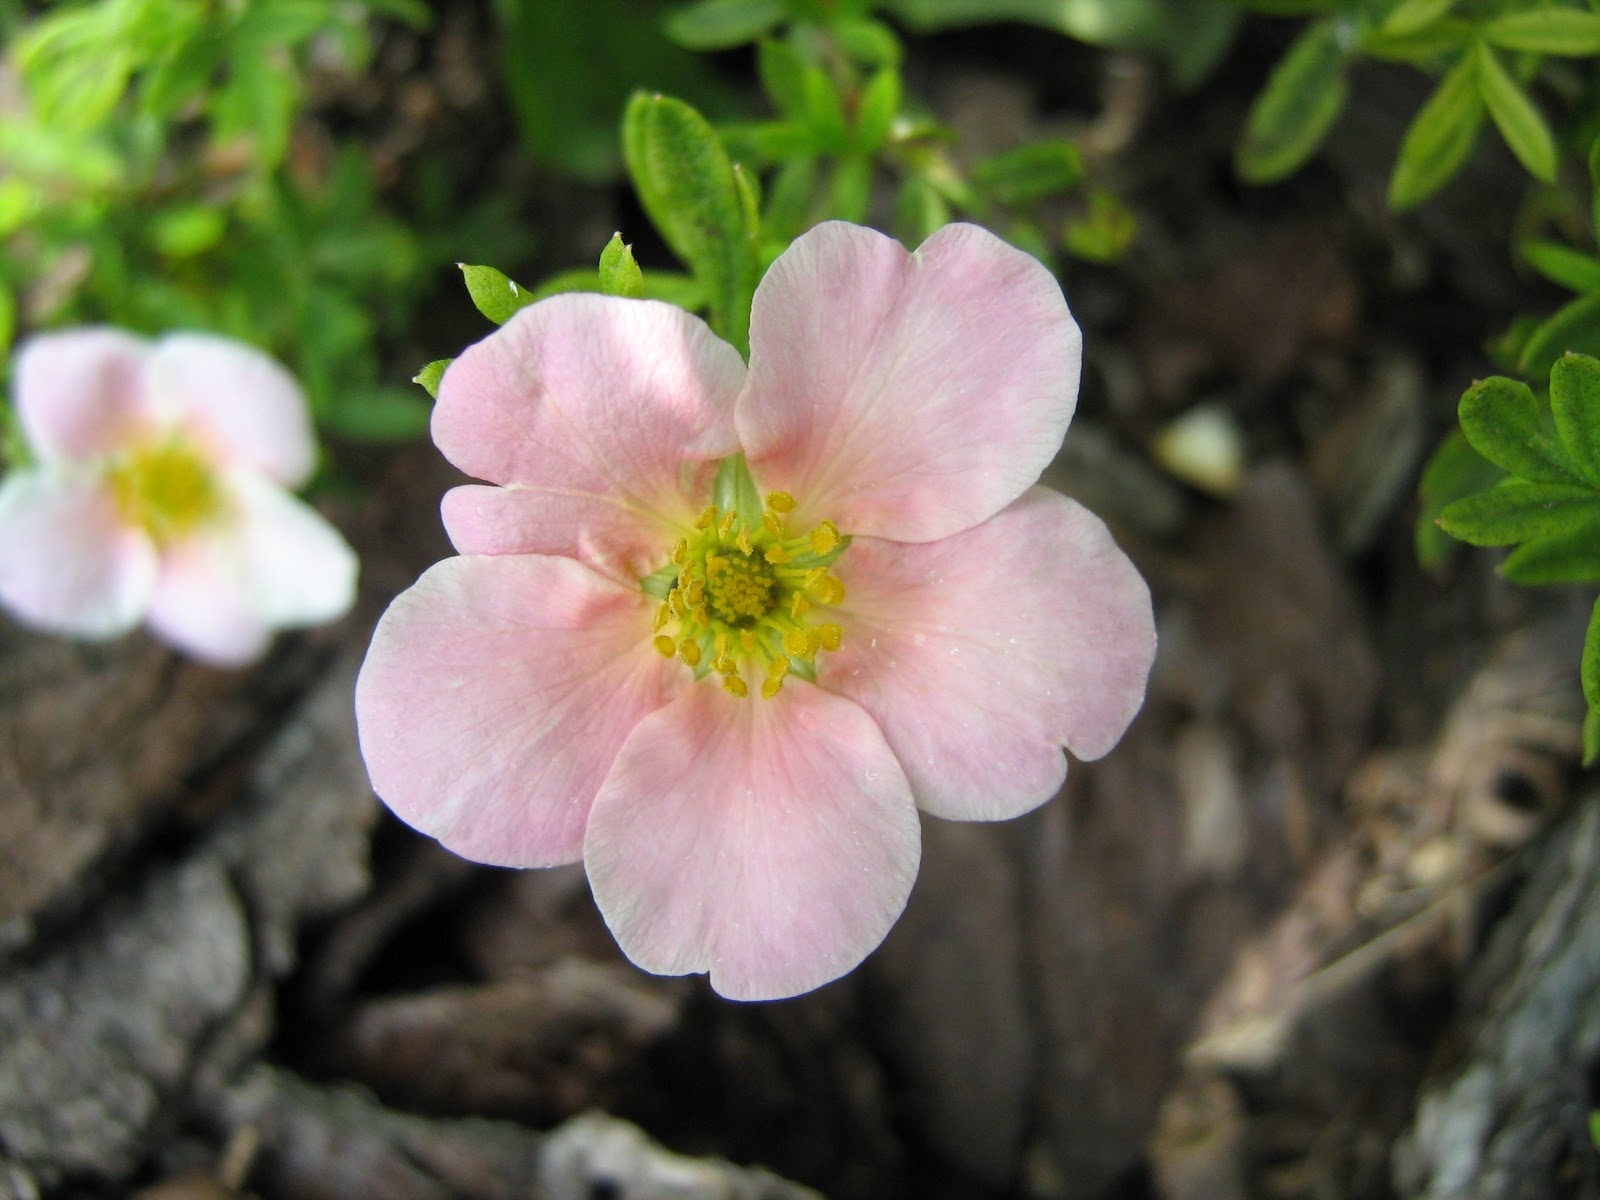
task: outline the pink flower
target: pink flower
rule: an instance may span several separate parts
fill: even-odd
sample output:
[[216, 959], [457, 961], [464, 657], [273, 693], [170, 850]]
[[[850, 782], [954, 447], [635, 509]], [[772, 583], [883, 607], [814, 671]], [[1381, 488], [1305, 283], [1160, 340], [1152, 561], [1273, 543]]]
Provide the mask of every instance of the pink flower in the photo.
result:
[[119, 635], [145, 620], [156, 634], [192, 656], [219, 665], [242, 665], [263, 653], [273, 629], [329, 622], [345, 614], [353, 600], [357, 563], [352, 549], [320, 515], [284, 490], [302, 485], [314, 469], [316, 449], [302, 393], [277, 362], [247, 345], [200, 333], [171, 334], [152, 343], [117, 329], [95, 328], [40, 335], [25, 343], [15, 360], [15, 404], [21, 428], [36, 460], [0, 483], [0, 601], [27, 625], [75, 637], [99, 640]]
[[1055, 794], [1067, 773], [1063, 745], [1085, 759], [1110, 751], [1141, 704], [1155, 643], [1148, 588], [1099, 520], [1072, 501], [1032, 485], [1058, 448], [1074, 408], [1081, 338], [1053, 278], [1035, 261], [975, 226], [948, 226], [912, 254], [873, 230], [832, 222], [801, 237], [773, 266], [754, 297], [749, 367], [698, 319], [664, 303], [564, 295], [531, 306], [455, 361], [443, 378], [432, 434], [451, 462], [492, 484], [457, 487], [444, 498], [443, 519], [460, 556], [435, 565], [394, 602], [378, 626], [356, 690], [360, 741], [375, 788], [400, 817], [467, 858], [517, 867], [584, 861], [598, 906], [627, 956], [658, 974], [705, 972], [722, 995], [748, 1000], [800, 994], [850, 971], [880, 942], [903, 908], [919, 864], [919, 808], [938, 816], [982, 821], [1021, 815]]

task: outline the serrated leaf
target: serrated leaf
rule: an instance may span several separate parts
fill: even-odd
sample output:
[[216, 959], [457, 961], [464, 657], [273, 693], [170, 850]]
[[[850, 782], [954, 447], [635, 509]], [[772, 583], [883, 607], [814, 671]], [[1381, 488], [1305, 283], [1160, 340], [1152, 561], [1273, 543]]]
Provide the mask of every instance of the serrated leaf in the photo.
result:
[[1252, 106], [1234, 160], [1239, 175], [1251, 183], [1265, 183], [1284, 178], [1300, 167], [1317, 150], [1341, 112], [1348, 92], [1345, 77], [1347, 54], [1341, 45], [1335, 20], [1318, 21], [1307, 28], [1275, 67]]
[[748, 43], [768, 33], [785, 18], [786, 8], [781, 0], [700, 0], [670, 14], [662, 24], [667, 36], [683, 47], [698, 51], [710, 51], [727, 49]]
[[1566, 354], [1554, 364], [1550, 376], [1550, 401], [1557, 431], [1566, 452], [1578, 473], [1589, 482], [1600, 486], [1600, 361], [1582, 354]]
[[1557, 153], [1554, 139], [1542, 115], [1532, 101], [1506, 70], [1496, 53], [1483, 41], [1475, 47], [1479, 88], [1489, 111], [1507, 144], [1529, 173], [1542, 182], [1554, 182], [1557, 168]]
[[1516, 549], [1498, 566], [1499, 574], [1512, 582], [1525, 585], [1544, 585], [1584, 583], [1600, 580], [1600, 526], [1586, 525], [1563, 534], [1528, 541]]
[[1457, 500], [1492, 486], [1505, 476], [1503, 471], [1475, 452], [1458, 427], [1442, 440], [1423, 469], [1418, 486], [1420, 510], [1414, 534], [1414, 541], [1418, 560], [1425, 569], [1432, 571], [1441, 566], [1461, 544], [1446, 534], [1437, 523], [1438, 516], [1447, 506]]
[[640, 202], [666, 242], [705, 287], [709, 302], [709, 321], [714, 329], [743, 352], [747, 352], [750, 299], [757, 280], [756, 242], [758, 230], [751, 225], [748, 189], [742, 188], [719, 138], [702, 116], [687, 104], [667, 97], [635, 93], [623, 117], [623, 153]]
[[1537, 272], [1553, 283], [1579, 293], [1600, 291], [1600, 259], [1557, 242], [1544, 239], [1534, 239], [1519, 245], [1518, 253]]
[[1449, 70], [1410, 124], [1402, 143], [1388, 189], [1389, 206], [1398, 210], [1415, 206], [1440, 188], [1453, 177], [1472, 150], [1486, 111], [1477, 83], [1474, 57], [1468, 54]]
[[631, 246], [623, 243], [620, 232], [616, 232], [602, 251], [598, 267], [598, 286], [602, 294], [630, 298], [641, 298], [644, 294], [643, 274], [632, 252]]
[[457, 265], [462, 273], [472, 301], [482, 315], [497, 324], [503, 324], [518, 311], [534, 301], [536, 297], [496, 268], [462, 263]]
[[1434, 24], [1449, 13], [1458, 0], [1403, 0], [1383, 19], [1378, 28], [1380, 33], [1390, 36], [1401, 36], [1408, 35]]
[[1463, 395], [1459, 403], [1458, 416], [1462, 430], [1473, 448], [1489, 461], [1516, 476], [1533, 481], [1568, 484], [1581, 481], [1581, 472], [1563, 447], [1546, 432], [1539, 404], [1527, 385], [1500, 375], [1474, 383]]
[[1078, 185], [1084, 177], [1082, 154], [1074, 143], [1063, 139], [1031, 143], [981, 161], [972, 168], [972, 180], [1002, 203], [1013, 206], [1026, 206], [1070, 190]]
[[413, 378], [413, 382], [424, 388], [432, 398], [437, 399], [439, 385], [445, 371], [454, 359], [442, 359], [432, 361], [424, 366]]
[[1524, 343], [1518, 365], [1519, 374], [1532, 379], [1545, 379], [1560, 356], [1570, 351], [1600, 356], [1600, 294], [1589, 294], [1571, 301], [1537, 327]]
[[1485, 22], [1480, 33], [1490, 43], [1508, 51], [1580, 57], [1600, 54], [1600, 13], [1565, 9], [1546, 8], [1526, 11], [1504, 13]]
[[1584, 696], [1591, 710], [1600, 710], [1600, 600], [1596, 601], [1587, 630], [1582, 653], [1580, 675]]
[[1440, 526], [1452, 536], [1479, 546], [1505, 545], [1559, 535], [1600, 522], [1600, 496], [1592, 488], [1579, 484], [1558, 484], [1510, 478], [1492, 488], [1449, 505], [1439, 516]]

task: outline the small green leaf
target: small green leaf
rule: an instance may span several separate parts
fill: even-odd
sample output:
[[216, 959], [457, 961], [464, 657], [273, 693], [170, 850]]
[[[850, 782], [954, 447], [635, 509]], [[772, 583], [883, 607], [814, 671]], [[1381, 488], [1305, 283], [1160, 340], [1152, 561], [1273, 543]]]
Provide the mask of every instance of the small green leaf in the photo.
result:
[[973, 181], [990, 193], [1001, 203], [1018, 207], [1030, 205], [1078, 186], [1084, 176], [1082, 156], [1077, 146], [1066, 139], [1031, 143], [979, 162], [972, 169]]
[[1579, 57], [1600, 54], [1600, 13], [1554, 8], [1543, 8], [1526, 11], [1504, 13], [1489, 20], [1481, 27], [1481, 34], [1490, 43], [1507, 51]]
[[1524, 383], [1499, 375], [1474, 383], [1461, 397], [1458, 412], [1461, 428], [1475, 450], [1497, 466], [1524, 479], [1552, 483], [1569, 484], [1579, 482], [1583, 475], [1566, 450], [1546, 432], [1540, 407], [1531, 390]]
[[1499, 574], [1512, 582], [1524, 585], [1547, 585], [1594, 582], [1600, 579], [1600, 526], [1584, 525], [1567, 533], [1534, 539], [1519, 546], [1498, 566]]
[[792, 118], [804, 118], [806, 110], [805, 76], [809, 66], [787, 42], [769, 40], [760, 43], [757, 56], [757, 71], [763, 88], [780, 113]]
[[841, 159], [836, 165], [828, 196], [829, 212], [832, 217], [857, 223], [864, 222], [869, 207], [872, 176], [872, 162], [864, 158]]
[[629, 101], [623, 119], [623, 155], [641, 203], [666, 242], [705, 287], [709, 301], [709, 322], [715, 330], [743, 352], [747, 352], [750, 299], [757, 281], [756, 228], [751, 225], [750, 191], [736, 178], [734, 168], [714, 130], [697, 111], [681, 101], [640, 92]]
[[1341, 45], [1336, 21], [1329, 19], [1310, 24], [1276, 66], [1252, 107], [1234, 160], [1239, 176], [1252, 183], [1268, 183], [1285, 177], [1300, 167], [1318, 148], [1343, 109], [1347, 90], [1345, 75], [1348, 54]]
[[461, 264], [457, 264], [462, 272], [472, 301], [482, 315], [497, 324], [503, 324], [518, 311], [534, 301], [535, 296], [496, 268], [480, 265]]
[[1600, 710], [1600, 600], [1596, 601], [1587, 630], [1582, 653], [1580, 677], [1585, 698], [1591, 710]]
[[899, 66], [903, 56], [901, 44], [891, 28], [876, 20], [850, 17], [834, 20], [830, 26], [831, 33], [846, 53], [859, 62], [876, 67]]
[[1130, 245], [1137, 230], [1137, 223], [1133, 213], [1114, 196], [1107, 192], [1096, 190], [1089, 196], [1089, 209], [1085, 215], [1068, 219], [1063, 231], [1063, 243], [1069, 252], [1088, 261], [1110, 263], [1121, 257]]
[[4, 356], [9, 351], [15, 334], [16, 312], [16, 300], [11, 288], [4, 281], [0, 279], [0, 356]]
[[603, 294], [628, 298], [641, 298], [644, 294], [643, 274], [629, 246], [623, 243], [620, 232], [616, 232], [601, 253], [598, 269], [598, 288]]
[[424, 366], [413, 378], [413, 382], [424, 388], [432, 398], [437, 399], [439, 385], [445, 371], [454, 359], [442, 359], [432, 361]]
[[426, 433], [433, 408], [409, 389], [386, 387], [356, 398], [343, 401], [323, 414], [321, 423], [330, 433], [352, 440], [373, 443], [395, 443], [414, 440]]
[[1391, 35], [1375, 30], [1362, 33], [1356, 40], [1357, 47], [1367, 55], [1379, 59], [1419, 65], [1451, 57], [1465, 50], [1477, 35], [1474, 22], [1456, 18], [1446, 18], [1406, 34]]
[[1571, 462], [1580, 475], [1591, 483], [1600, 486], [1600, 361], [1586, 355], [1570, 353], [1555, 362], [1550, 375], [1550, 402], [1558, 434]]
[[1554, 182], [1557, 168], [1557, 154], [1554, 139], [1542, 115], [1527, 95], [1506, 70], [1496, 54], [1485, 42], [1479, 41], [1475, 48], [1479, 88], [1490, 113], [1507, 144], [1529, 172], [1543, 183]]
[[1600, 495], [1585, 485], [1536, 482], [1511, 478], [1485, 491], [1452, 503], [1440, 514], [1439, 523], [1447, 533], [1469, 543], [1482, 546], [1505, 545], [1558, 535], [1600, 522]]
[[[1593, 766], [1597, 758], [1600, 758], [1600, 710], [1587, 708], [1583, 724], [1583, 752], [1582, 765], [1587, 768]], [[1592, 1142], [1600, 1147], [1600, 1113], [1591, 1112], [1589, 1123], [1589, 1134]]]
[[901, 105], [902, 89], [900, 74], [895, 67], [884, 67], [875, 73], [862, 92], [856, 113], [855, 142], [859, 152], [867, 156], [875, 153], [885, 142]]
[[1454, 176], [1472, 150], [1485, 114], [1485, 106], [1477, 85], [1475, 59], [1470, 53], [1449, 70], [1415, 117], [1404, 138], [1388, 188], [1389, 206], [1398, 210], [1412, 207], [1434, 193]]
[[919, 177], [913, 176], [903, 182], [896, 198], [896, 227], [904, 243], [909, 246], [917, 245], [950, 220], [952, 215], [948, 204], [939, 192]]
[[685, 48], [698, 51], [722, 50], [745, 44], [765, 35], [786, 17], [786, 8], [781, 0], [700, 0], [670, 14], [664, 21], [663, 27], [668, 37]]
[[1461, 544], [1438, 527], [1437, 518], [1445, 507], [1457, 500], [1492, 486], [1505, 476], [1503, 472], [1476, 452], [1458, 428], [1449, 433], [1440, 443], [1424, 468], [1418, 486], [1420, 510], [1414, 534], [1415, 547], [1419, 563], [1427, 570], [1436, 571]]
[[766, 205], [762, 226], [765, 236], [790, 239], [796, 236], [808, 225], [807, 214], [815, 194], [817, 177], [817, 160], [808, 154], [787, 159], [778, 169], [767, 192]]
[[1588, 156], [1588, 170], [1591, 189], [1591, 222], [1596, 240], [1600, 243], [1600, 137], [1597, 137], [1590, 148]]
[[1377, 28], [1381, 34], [1392, 36], [1405, 36], [1434, 24], [1450, 12], [1457, 0], [1403, 0], [1383, 20]]
[[1530, 379], [1543, 379], [1547, 377], [1554, 364], [1563, 354], [1572, 351], [1600, 356], [1600, 294], [1588, 294], [1571, 301], [1537, 327], [1528, 337], [1523, 346], [1518, 366], [1519, 373]]
[[1519, 245], [1518, 251], [1522, 258], [1541, 275], [1558, 285], [1580, 293], [1600, 291], [1600, 259], [1557, 242], [1544, 239], [1534, 239]]

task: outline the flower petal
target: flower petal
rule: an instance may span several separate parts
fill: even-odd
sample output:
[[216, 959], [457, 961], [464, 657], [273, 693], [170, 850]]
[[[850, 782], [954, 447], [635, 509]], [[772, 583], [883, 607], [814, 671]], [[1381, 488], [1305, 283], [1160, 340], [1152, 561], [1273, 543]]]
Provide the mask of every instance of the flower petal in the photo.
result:
[[818, 660], [819, 683], [859, 702], [881, 725], [926, 812], [956, 819], [1002, 819], [1028, 811], [1055, 794], [1067, 773], [1063, 744], [1083, 759], [1098, 758], [1114, 746], [1142, 704], [1156, 646], [1149, 588], [1100, 520], [1076, 502], [1037, 487], [997, 516], [966, 533], [932, 544], [909, 545], [873, 539], [857, 539], [834, 567], [846, 587], [843, 646]]
[[342, 618], [353, 605], [359, 564], [355, 553], [336, 528], [311, 506], [254, 472], [236, 472], [227, 483], [239, 513], [237, 535], [242, 580], [252, 607], [271, 627], [284, 628], [324, 624]]
[[578, 860], [592, 800], [625, 739], [636, 725], [689, 679], [686, 667], [656, 655], [648, 640], [653, 602], [616, 586], [574, 560], [537, 556], [461, 557], [437, 563], [392, 603], [378, 625], [357, 683], [356, 706], [360, 744], [374, 788], [400, 818], [468, 859], [507, 866], [543, 866]]
[[146, 394], [145, 369], [152, 350], [145, 340], [113, 328], [91, 328], [35, 335], [22, 344], [16, 358], [15, 400], [18, 417], [29, 445], [45, 461], [83, 459], [114, 451], [151, 430], [154, 417]]
[[947, 225], [912, 253], [872, 230], [837, 222], [820, 225], [800, 238], [776, 261], [756, 292], [752, 316], [750, 373], [735, 414], [741, 442], [761, 486], [790, 492], [800, 503], [796, 523], [828, 518], [846, 531], [916, 542], [947, 537], [992, 516], [1031, 486], [1057, 451], [1074, 410], [1081, 362], [1081, 336], [1053, 277], [1040, 263], [975, 225]]
[[153, 404], [159, 406], [168, 424], [180, 426], [211, 450], [221, 464], [251, 467], [286, 487], [297, 488], [307, 482], [315, 466], [317, 452], [305, 398], [297, 382], [274, 358], [247, 344], [207, 333], [170, 334], [157, 342], [148, 373]]
[[193, 539], [167, 548], [162, 556], [160, 576], [150, 608], [148, 625], [163, 641], [200, 661], [222, 668], [244, 667], [261, 657], [270, 643], [271, 626], [252, 605], [237, 547], [222, 538]]
[[471, 475], [511, 488], [499, 494], [475, 487], [450, 493], [443, 504], [446, 528], [462, 553], [552, 553], [580, 557], [618, 577], [637, 579], [663, 564], [677, 527], [687, 526], [707, 500], [716, 460], [737, 451], [731, 409], [745, 373], [741, 357], [697, 318], [669, 304], [572, 293], [533, 304], [457, 358], [443, 377], [432, 425], [435, 443], [454, 464]]
[[667, 975], [709, 971], [712, 987], [733, 1000], [775, 999], [811, 990], [851, 970], [879, 944], [902, 910], [917, 871], [921, 832], [907, 781], [871, 718], [849, 701], [797, 681], [770, 700], [735, 699], [705, 681], [641, 723], [623, 748], [594, 805], [583, 854], [597, 903], [626, 955], [646, 970]]
[[81, 638], [108, 638], [129, 631], [145, 613], [156, 579], [156, 552], [147, 536], [124, 522], [109, 491], [95, 480], [69, 478], [46, 469], [15, 471], [0, 484], [0, 601], [25, 623], [47, 630]]

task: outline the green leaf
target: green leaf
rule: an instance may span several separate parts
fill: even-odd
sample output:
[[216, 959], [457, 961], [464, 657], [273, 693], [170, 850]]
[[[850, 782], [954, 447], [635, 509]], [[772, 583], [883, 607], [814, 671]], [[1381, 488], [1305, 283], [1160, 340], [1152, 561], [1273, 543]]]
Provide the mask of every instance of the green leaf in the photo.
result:
[[1580, 676], [1585, 698], [1591, 711], [1600, 710], [1600, 600], [1596, 601], [1587, 630], [1582, 653]]
[[[1600, 710], [1587, 708], [1583, 724], [1583, 752], [1582, 765], [1587, 768], [1593, 766], [1597, 758], [1600, 758]], [[1589, 1122], [1589, 1134], [1592, 1142], [1600, 1147], [1600, 1113], [1591, 1112]]]
[[1415, 206], [1443, 186], [1457, 172], [1473, 148], [1485, 114], [1485, 106], [1477, 85], [1475, 58], [1467, 54], [1450, 70], [1413, 120], [1403, 140], [1388, 189], [1389, 205], [1398, 210]]
[[872, 163], [868, 158], [841, 159], [836, 165], [828, 193], [829, 215], [835, 218], [860, 223], [866, 219], [869, 204], [872, 178]]
[[1378, 30], [1381, 34], [1392, 36], [1405, 36], [1434, 24], [1450, 12], [1457, 0], [1403, 0], [1379, 23]]
[[1550, 373], [1550, 401], [1557, 431], [1565, 450], [1578, 473], [1591, 483], [1600, 486], [1600, 361], [1586, 355], [1570, 353], [1555, 362]]
[[423, 367], [413, 378], [413, 382], [424, 388], [432, 398], [437, 399], [439, 385], [445, 371], [454, 359], [442, 359], [432, 361]]
[[1019, 207], [1033, 204], [1076, 187], [1085, 176], [1081, 153], [1075, 144], [1065, 139], [1031, 143], [981, 161], [972, 170], [973, 181], [990, 193], [1001, 203]]
[[321, 423], [330, 433], [353, 440], [374, 443], [393, 443], [414, 440], [427, 433], [433, 407], [407, 388], [382, 388], [376, 391], [340, 403], [322, 415]]
[[1114, 262], [1127, 250], [1137, 230], [1136, 220], [1132, 212], [1110, 193], [1097, 190], [1090, 194], [1088, 212], [1081, 216], [1068, 219], [1063, 230], [1063, 243], [1069, 252], [1085, 260], [1102, 263]]
[[753, 41], [769, 32], [786, 17], [786, 8], [781, 0], [701, 0], [674, 12], [665, 19], [663, 27], [668, 37], [680, 45], [692, 50], [707, 51], [727, 49]]
[[598, 269], [598, 288], [603, 294], [629, 298], [641, 298], [644, 294], [643, 274], [629, 246], [623, 243], [620, 233], [615, 233], [601, 253]]
[[896, 227], [904, 243], [909, 246], [917, 245], [950, 220], [952, 215], [948, 204], [939, 192], [919, 177], [913, 176], [903, 182], [896, 198]]
[[1389, 35], [1378, 30], [1368, 30], [1357, 37], [1357, 47], [1371, 57], [1392, 61], [1398, 61], [1420, 66], [1464, 51], [1477, 35], [1474, 22], [1455, 18], [1445, 18], [1427, 26], [1402, 34]]
[[1560, 356], [1570, 351], [1600, 355], [1600, 294], [1591, 294], [1577, 298], [1561, 308], [1530, 334], [1523, 346], [1518, 366], [1519, 373], [1530, 379], [1545, 379]]
[[1591, 223], [1597, 242], [1600, 242], [1600, 137], [1597, 137], [1590, 148], [1588, 156], [1588, 170], [1591, 189]]
[[1562, 534], [1600, 522], [1600, 495], [1585, 485], [1538, 482], [1509, 478], [1488, 490], [1452, 503], [1440, 514], [1439, 523], [1447, 533], [1471, 544], [1483, 546], [1505, 545]]
[[16, 314], [16, 301], [13, 292], [4, 280], [0, 280], [0, 356], [7, 354], [11, 346], [15, 334]]
[[902, 85], [899, 71], [893, 67], [885, 67], [876, 72], [862, 92], [856, 112], [855, 141], [858, 152], [868, 156], [874, 153], [884, 144], [900, 108], [902, 96]]
[[1544, 8], [1526, 11], [1505, 13], [1490, 19], [1481, 28], [1481, 35], [1490, 43], [1507, 51], [1566, 56], [1585, 57], [1600, 54], [1600, 13], [1579, 11], [1571, 9]]
[[798, 235], [809, 222], [806, 216], [815, 194], [817, 175], [817, 161], [813, 156], [803, 155], [785, 160], [773, 178], [768, 190], [762, 226], [765, 236], [789, 240]]
[[496, 268], [462, 263], [457, 265], [462, 272], [472, 301], [482, 315], [497, 324], [503, 324], [518, 311], [534, 301], [535, 296]]
[[1499, 565], [1499, 574], [1512, 582], [1524, 585], [1548, 585], [1592, 582], [1600, 579], [1600, 525], [1585, 525], [1566, 533], [1535, 539], [1518, 547]]
[[769, 40], [761, 43], [758, 49], [757, 62], [758, 77], [765, 92], [780, 112], [792, 118], [804, 118], [806, 111], [806, 92], [805, 77], [809, 66], [790, 45], [784, 42]]
[[1546, 432], [1539, 405], [1531, 390], [1523, 383], [1499, 375], [1474, 383], [1461, 397], [1458, 412], [1461, 428], [1474, 449], [1495, 465], [1520, 478], [1550, 483], [1570, 484], [1581, 481], [1581, 472], [1565, 449]]
[[854, 59], [867, 65], [879, 67], [897, 67], [902, 60], [903, 52], [899, 39], [889, 27], [878, 21], [866, 18], [849, 17], [836, 20], [830, 25], [830, 31], [841, 47]]
[[1535, 270], [1551, 282], [1579, 293], [1600, 291], [1600, 259], [1557, 242], [1544, 239], [1533, 239], [1518, 246], [1518, 253]]
[[683, 102], [640, 92], [630, 100], [623, 117], [623, 154], [641, 203], [666, 242], [705, 287], [709, 302], [709, 321], [714, 329], [743, 352], [747, 352], [750, 299], [757, 280], [756, 230], [750, 220], [749, 193], [735, 177], [734, 168], [714, 130], [699, 113]]
[[1347, 91], [1345, 72], [1348, 55], [1340, 43], [1338, 23], [1332, 19], [1315, 22], [1304, 31], [1272, 71], [1266, 85], [1253, 104], [1235, 157], [1236, 169], [1242, 178], [1253, 183], [1267, 183], [1290, 175], [1314, 153], [1342, 111]]
[[1492, 486], [1504, 477], [1503, 472], [1476, 452], [1458, 428], [1449, 433], [1440, 443], [1424, 468], [1418, 486], [1420, 509], [1414, 534], [1415, 547], [1419, 563], [1427, 570], [1436, 571], [1461, 544], [1438, 527], [1437, 518], [1447, 506], [1457, 500]]
[[1527, 95], [1512, 78], [1493, 50], [1481, 40], [1474, 49], [1480, 91], [1492, 117], [1509, 147], [1530, 173], [1542, 182], [1554, 182], [1557, 168], [1557, 153], [1554, 139], [1542, 115]]

